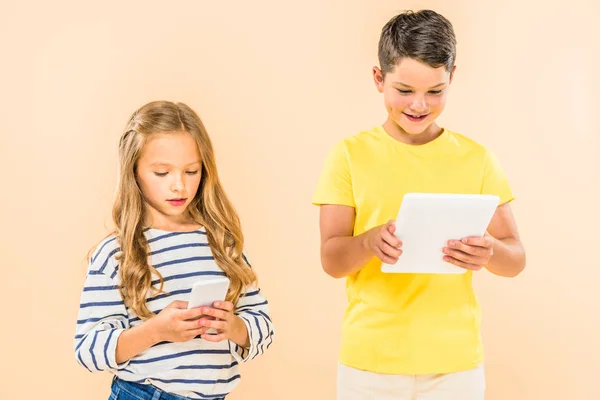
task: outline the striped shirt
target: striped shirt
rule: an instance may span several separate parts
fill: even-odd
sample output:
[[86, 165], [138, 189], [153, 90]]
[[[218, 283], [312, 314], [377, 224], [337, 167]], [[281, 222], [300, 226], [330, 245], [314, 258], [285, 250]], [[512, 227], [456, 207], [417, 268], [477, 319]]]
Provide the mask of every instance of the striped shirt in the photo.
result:
[[[235, 312], [244, 322], [248, 330], [250, 347], [245, 349], [228, 340], [215, 343], [203, 340], [199, 337], [183, 343], [161, 342], [121, 364], [116, 364], [116, 348], [118, 337], [124, 330], [142, 324], [141, 320], [124, 304], [118, 289], [119, 282], [118, 263], [115, 257], [120, 250], [115, 237], [111, 236], [99, 244], [91, 259], [81, 297], [74, 341], [75, 356], [79, 364], [91, 372], [109, 371], [121, 379], [144, 384], [151, 384], [167, 392], [195, 399], [222, 399], [240, 383], [239, 364], [263, 354], [270, 346], [274, 337], [274, 329], [269, 314], [267, 301], [258, 287], [249, 287], [236, 304]], [[156, 314], [175, 300], [188, 301], [193, 282], [225, 275], [215, 262], [207, 240], [206, 231], [202, 228], [192, 232], [168, 232], [151, 228], [144, 232], [150, 247], [150, 263], [164, 276], [164, 293], [147, 299], [148, 308]], [[151, 283], [158, 284], [158, 278]]]

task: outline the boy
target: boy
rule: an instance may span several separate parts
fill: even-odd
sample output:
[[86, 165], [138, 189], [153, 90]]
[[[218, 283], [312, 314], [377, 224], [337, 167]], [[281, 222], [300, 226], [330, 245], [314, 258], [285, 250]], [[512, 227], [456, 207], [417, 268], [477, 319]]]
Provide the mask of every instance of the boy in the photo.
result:
[[[485, 384], [480, 326], [480, 310], [472, 286], [472, 274], [484, 268], [499, 276], [514, 277], [525, 268], [525, 254], [509, 204], [513, 198], [507, 179], [492, 153], [483, 146], [463, 136], [437, 125], [435, 121], [443, 111], [455, 69], [456, 40], [452, 25], [446, 18], [431, 10], [398, 14], [383, 27], [379, 43], [379, 67], [373, 67], [373, 77], [378, 91], [383, 94], [388, 117], [384, 124], [342, 140], [329, 153], [312, 202], [320, 207], [321, 260], [324, 271], [335, 278], [346, 277], [348, 304], [344, 317], [338, 377], [338, 400], [386, 399], [409, 400], [479, 400], [484, 398]], [[482, 193], [499, 195], [500, 203], [484, 237], [451, 238], [439, 254], [444, 260], [467, 270], [465, 274], [385, 274], [381, 272], [381, 262], [394, 263], [402, 256], [402, 243], [396, 238], [394, 221], [404, 194], [409, 192]]]

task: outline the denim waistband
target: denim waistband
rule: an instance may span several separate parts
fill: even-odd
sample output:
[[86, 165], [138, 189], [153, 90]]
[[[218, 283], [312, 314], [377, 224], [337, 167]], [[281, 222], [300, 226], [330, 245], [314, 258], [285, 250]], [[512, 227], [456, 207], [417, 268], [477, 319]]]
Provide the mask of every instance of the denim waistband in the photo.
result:
[[[115, 377], [113, 380], [113, 391], [116, 389], [126, 392], [134, 397], [145, 400], [190, 400], [191, 398], [166, 392], [150, 384], [143, 384], [131, 382]], [[210, 400], [225, 400], [224, 396], [219, 398], [210, 398]]]

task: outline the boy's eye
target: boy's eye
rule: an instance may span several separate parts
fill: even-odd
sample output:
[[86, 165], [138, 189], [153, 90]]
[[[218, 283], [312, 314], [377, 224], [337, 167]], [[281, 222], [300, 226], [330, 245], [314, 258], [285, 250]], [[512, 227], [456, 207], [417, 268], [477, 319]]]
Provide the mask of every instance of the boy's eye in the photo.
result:
[[[407, 90], [397, 89], [399, 93], [400, 93], [403, 95], [407, 95], [412, 93], [412, 91], [411, 90]], [[427, 93], [434, 95], [438, 95], [442, 93], [443, 92], [443, 88], [442, 90], [431, 90]]]
[[169, 173], [167, 172], [154, 172], [155, 175], [161, 177], [163, 177], [167, 175]]

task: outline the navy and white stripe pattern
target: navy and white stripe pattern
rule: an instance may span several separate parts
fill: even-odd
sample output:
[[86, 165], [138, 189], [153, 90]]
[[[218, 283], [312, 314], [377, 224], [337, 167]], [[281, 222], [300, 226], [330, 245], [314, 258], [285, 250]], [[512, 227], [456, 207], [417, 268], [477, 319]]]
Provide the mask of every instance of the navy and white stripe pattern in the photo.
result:
[[[214, 400], [224, 398], [240, 381], [239, 364], [263, 354], [273, 342], [274, 330], [268, 309], [268, 304], [258, 287], [249, 287], [236, 305], [236, 314], [243, 319], [247, 327], [251, 346], [245, 349], [230, 341], [216, 343], [208, 342], [198, 338], [182, 343], [162, 342], [121, 364], [116, 363], [115, 354], [118, 337], [125, 330], [143, 322], [124, 305], [117, 288], [119, 283], [118, 264], [115, 257], [120, 250], [114, 237], [109, 237], [98, 246], [91, 260], [81, 298], [74, 343], [76, 360], [90, 372], [109, 371], [124, 380], [140, 383], [150, 383], [165, 391], [190, 398]], [[175, 300], [187, 301], [193, 284], [198, 280], [225, 275], [215, 262], [207, 242], [206, 232], [203, 228], [192, 232], [167, 232], [150, 228], [145, 233], [151, 249], [150, 262], [161, 274], [165, 280], [164, 289], [167, 293], [149, 298], [147, 303], [150, 310], [156, 314]]]

